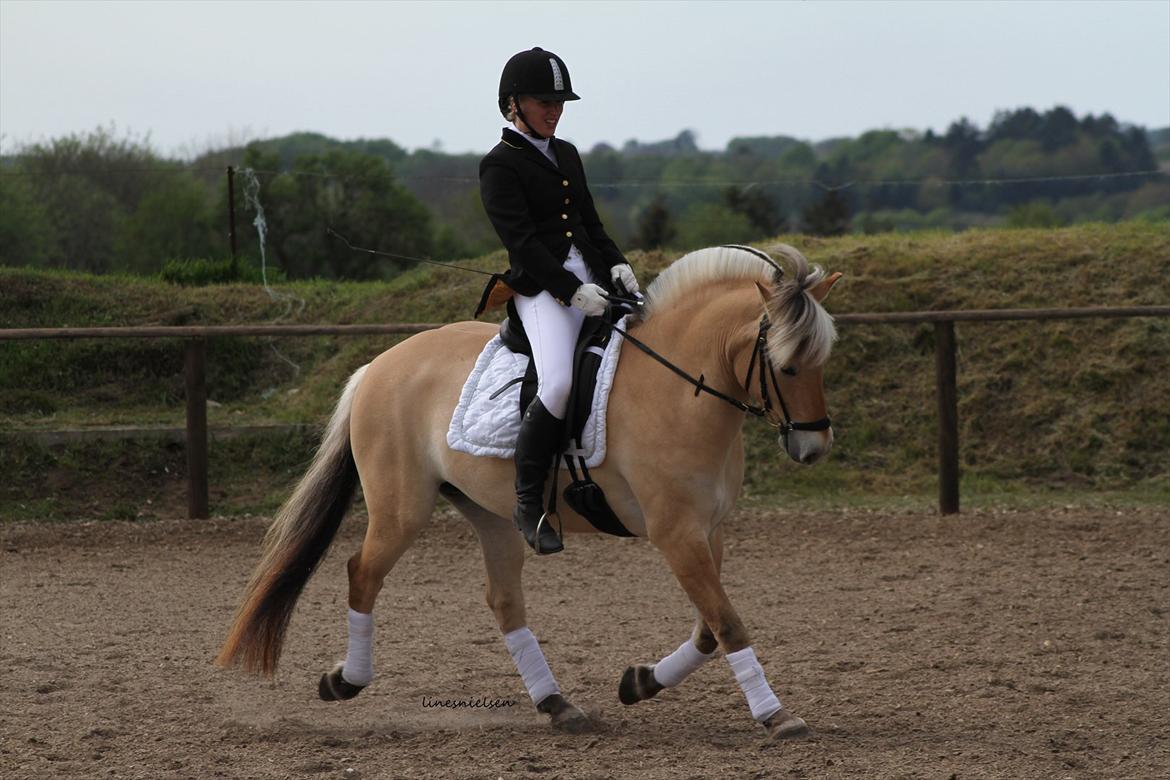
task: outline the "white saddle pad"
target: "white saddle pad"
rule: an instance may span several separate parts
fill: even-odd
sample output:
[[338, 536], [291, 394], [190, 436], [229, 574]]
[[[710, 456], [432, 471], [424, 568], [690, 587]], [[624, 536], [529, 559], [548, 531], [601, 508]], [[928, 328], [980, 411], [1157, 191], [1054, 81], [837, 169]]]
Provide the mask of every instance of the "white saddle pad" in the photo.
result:
[[[513, 458], [520, 424], [519, 399], [522, 384], [517, 381], [493, 399], [492, 395], [509, 383], [524, 376], [529, 362], [529, 357], [510, 352], [497, 334], [486, 344], [464, 386], [447, 433], [447, 442], [450, 449], [478, 456]], [[620, 355], [622, 336], [616, 332], [602, 355], [591, 411], [583, 430], [580, 450], [567, 450], [572, 454], [584, 457], [589, 468], [600, 466], [606, 455], [606, 418], [607, 402]], [[628, 316], [618, 323], [624, 329]]]

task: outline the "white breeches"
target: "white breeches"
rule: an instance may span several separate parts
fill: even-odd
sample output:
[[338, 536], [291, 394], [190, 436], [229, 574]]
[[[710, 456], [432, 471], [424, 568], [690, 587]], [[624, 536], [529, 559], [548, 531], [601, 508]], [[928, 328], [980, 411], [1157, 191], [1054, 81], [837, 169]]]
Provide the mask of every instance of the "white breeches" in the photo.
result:
[[[514, 302], [531, 345], [538, 381], [537, 395], [546, 409], [557, 419], [565, 419], [571, 389], [573, 368], [572, 363], [576, 342], [585, 317], [584, 313], [574, 307], [561, 305], [549, 292], [543, 291], [534, 296], [515, 295]], [[579, 250], [573, 245], [563, 266], [583, 282], [592, 282], [593, 278]]]

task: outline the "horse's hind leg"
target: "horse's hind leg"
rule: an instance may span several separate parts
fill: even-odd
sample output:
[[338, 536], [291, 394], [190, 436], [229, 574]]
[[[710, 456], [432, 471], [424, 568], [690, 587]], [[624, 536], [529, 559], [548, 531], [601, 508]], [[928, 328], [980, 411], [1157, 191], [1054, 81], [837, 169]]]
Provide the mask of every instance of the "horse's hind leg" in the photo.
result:
[[349, 582], [348, 611], [348, 642], [346, 659], [320, 678], [318, 693], [321, 699], [331, 701], [353, 698], [373, 680], [373, 608], [386, 576], [412, 543], [433, 511], [438, 490], [421, 480], [396, 479], [392, 481], [388, 478], [369, 480], [370, 488], [364, 491], [369, 515], [367, 531], [360, 548], [348, 561], [347, 568]]
[[522, 587], [522, 570], [525, 555], [522, 538], [509, 520], [489, 512], [473, 502], [453, 487], [445, 486], [441, 493], [471, 522], [481, 543], [487, 575], [486, 600], [497, 621], [510, 654], [538, 711], [548, 715], [553, 726], [561, 730], [577, 733], [588, 730], [592, 725], [587, 716], [562, 695], [535, 636], [527, 626], [525, 605]]

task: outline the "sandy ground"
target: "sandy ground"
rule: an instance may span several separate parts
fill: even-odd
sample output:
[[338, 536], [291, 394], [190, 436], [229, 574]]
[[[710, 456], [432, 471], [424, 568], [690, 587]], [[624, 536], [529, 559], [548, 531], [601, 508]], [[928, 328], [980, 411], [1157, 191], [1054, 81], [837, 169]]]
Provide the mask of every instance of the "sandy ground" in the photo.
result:
[[[344, 654], [345, 558], [357, 545], [365, 518], [351, 517], [299, 605], [279, 672], [272, 682], [218, 669], [211, 662], [257, 554], [264, 518], [228, 518], [209, 521], [4, 526], [0, 558], [0, 776], [7, 778], [767, 778], [1167, 778], [1170, 772], [1170, 511], [1059, 509], [972, 513], [948, 519], [916, 514], [740, 512], [729, 523], [725, 585], [753, 635], [755, 647], [781, 700], [811, 723], [812, 737], [767, 747], [721, 657], [655, 700], [624, 708], [616, 699], [616, 684], [626, 664], [657, 660], [690, 632], [691, 608], [653, 547], [640, 541], [574, 535], [565, 554], [526, 566], [530, 621], [567, 696], [597, 719], [595, 732], [576, 736], [553, 732], [531, 706], [481, 596], [484, 579], [476, 539], [464, 521], [442, 513], [391, 574], [378, 606], [377, 681], [352, 702], [325, 704], [316, 699], [317, 677]], [[500, 704], [491, 710], [432, 707], [436, 700], [477, 698]]]

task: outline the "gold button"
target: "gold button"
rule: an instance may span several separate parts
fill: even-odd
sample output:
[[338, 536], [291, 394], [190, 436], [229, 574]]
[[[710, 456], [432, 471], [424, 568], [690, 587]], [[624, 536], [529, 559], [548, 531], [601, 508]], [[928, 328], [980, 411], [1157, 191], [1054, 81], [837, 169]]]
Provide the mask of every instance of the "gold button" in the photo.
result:
[[561, 216], [562, 220], [567, 220], [567, 214], [562, 214]]
[[574, 234], [570, 231], [566, 231], [565, 236], [571, 238], [573, 235]]
[[563, 186], [568, 187], [569, 185], [569, 181], [567, 180], [563, 180], [562, 183]]

